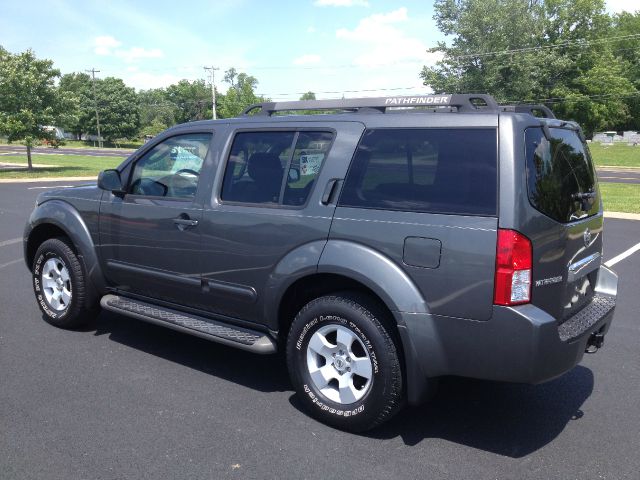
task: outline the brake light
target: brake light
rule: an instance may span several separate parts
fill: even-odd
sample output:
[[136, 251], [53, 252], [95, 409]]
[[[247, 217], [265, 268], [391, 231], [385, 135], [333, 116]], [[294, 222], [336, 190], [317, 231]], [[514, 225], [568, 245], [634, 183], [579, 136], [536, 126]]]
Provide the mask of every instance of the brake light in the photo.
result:
[[494, 304], [508, 306], [527, 303], [531, 300], [532, 252], [531, 240], [514, 230], [498, 229], [494, 291]]

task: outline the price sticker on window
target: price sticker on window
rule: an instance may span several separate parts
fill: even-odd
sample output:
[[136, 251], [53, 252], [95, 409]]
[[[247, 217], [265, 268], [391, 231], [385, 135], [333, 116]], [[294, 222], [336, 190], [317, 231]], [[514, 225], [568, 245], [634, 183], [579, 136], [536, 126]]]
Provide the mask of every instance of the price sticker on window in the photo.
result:
[[300, 156], [300, 172], [301, 176], [305, 176], [316, 175], [318, 174], [324, 158], [324, 153], [318, 154], [309, 154]]

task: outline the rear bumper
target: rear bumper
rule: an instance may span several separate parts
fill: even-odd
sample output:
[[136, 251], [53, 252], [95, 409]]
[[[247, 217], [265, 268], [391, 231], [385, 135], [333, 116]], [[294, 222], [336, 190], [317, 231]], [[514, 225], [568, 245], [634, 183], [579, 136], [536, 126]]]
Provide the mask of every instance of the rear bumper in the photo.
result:
[[[591, 303], [560, 326], [554, 318], [541, 309], [530, 304], [516, 307], [494, 307], [493, 317], [487, 321], [477, 321], [420, 314], [401, 314], [405, 325], [400, 330], [407, 357], [414, 355], [413, 359], [407, 358], [407, 362], [415, 362], [413, 380], [418, 374], [430, 377], [445, 375], [456, 375], [491, 380], [536, 384], [558, 377], [578, 364], [584, 355], [590, 336], [596, 332], [603, 334], [607, 332], [613, 319], [617, 289], [617, 275], [603, 266], [600, 270], [595, 296]], [[409, 403], [418, 403], [420, 398], [409, 395]], [[407, 342], [411, 342], [408, 353]]]

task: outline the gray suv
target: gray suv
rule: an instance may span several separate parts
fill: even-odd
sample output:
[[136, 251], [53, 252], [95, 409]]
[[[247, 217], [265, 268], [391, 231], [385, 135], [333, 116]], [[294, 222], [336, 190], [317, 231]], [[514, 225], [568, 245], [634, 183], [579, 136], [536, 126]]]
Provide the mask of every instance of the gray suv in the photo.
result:
[[182, 124], [169, 129], [135, 152], [116, 169], [102, 172], [97, 184], [41, 194], [24, 233], [25, 260], [33, 276], [34, 293], [46, 320], [57, 327], [75, 328], [103, 309], [260, 354], [285, 351], [291, 380], [300, 400], [315, 418], [342, 429], [362, 432], [392, 417], [406, 401], [414, 406], [430, 396], [440, 376], [453, 375], [512, 382], [540, 383], [563, 374], [600, 346], [613, 318], [618, 276], [602, 265], [603, 211], [595, 171], [579, 125], [556, 119], [545, 106], [499, 106], [489, 95], [431, 95], [427, 96], [270, 103], [250, 106], [240, 118]]

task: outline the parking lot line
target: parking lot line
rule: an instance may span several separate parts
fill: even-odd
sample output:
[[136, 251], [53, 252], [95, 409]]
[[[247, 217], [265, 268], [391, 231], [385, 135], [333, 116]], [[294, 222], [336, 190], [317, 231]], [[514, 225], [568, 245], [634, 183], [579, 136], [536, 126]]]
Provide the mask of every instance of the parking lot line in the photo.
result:
[[21, 257], [20, 259], [16, 259], [6, 263], [2, 264], [0, 264], [0, 269], [4, 268], [11, 265], [24, 261], [23, 260]]
[[605, 266], [610, 267], [623, 260], [631, 255], [636, 252], [640, 250], [640, 243], [638, 243], [615, 257], [605, 262]]
[[2, 247], [14, 244], [19, 243], [23, 241], [23, 239], [21, 236], [20, 238], [16, 238], [8, 240], [2, 241], [0, 241], [0, 247]]

